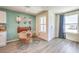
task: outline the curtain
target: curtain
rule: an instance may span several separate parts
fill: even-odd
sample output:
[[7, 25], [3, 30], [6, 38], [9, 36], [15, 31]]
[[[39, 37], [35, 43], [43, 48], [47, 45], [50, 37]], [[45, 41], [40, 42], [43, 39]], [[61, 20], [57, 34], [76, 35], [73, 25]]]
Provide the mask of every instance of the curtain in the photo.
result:
[[59, 38], [61, 38], [65, 39], [64, 27], [64, 15], [60, 15], [60, 19], [59, 28]]

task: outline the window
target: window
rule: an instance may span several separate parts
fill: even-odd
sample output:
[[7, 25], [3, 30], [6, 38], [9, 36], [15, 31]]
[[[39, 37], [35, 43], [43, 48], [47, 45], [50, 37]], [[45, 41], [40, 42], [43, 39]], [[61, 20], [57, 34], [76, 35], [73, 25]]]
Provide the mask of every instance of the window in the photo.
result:
[[42, 16], [41, 18], [40, 16], [40, 32], [46, 32], [46, 16]]
[[78, 33], [78, 14], [74, 14], [74, 15], [65, 16], [65, 32], [76, 33]]

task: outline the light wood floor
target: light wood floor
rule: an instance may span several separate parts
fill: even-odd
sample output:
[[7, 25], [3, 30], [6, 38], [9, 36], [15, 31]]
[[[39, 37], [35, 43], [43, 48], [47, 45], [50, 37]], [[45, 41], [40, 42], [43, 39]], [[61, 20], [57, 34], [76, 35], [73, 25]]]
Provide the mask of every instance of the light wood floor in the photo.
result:
[[50, 41], [49, 42], [41, 40], [35, 40], [31, 43], [28, 45], [20, 43], [19, 41], [8, 43], [7, 46], [3, 47], [0, 48], [0, 53], [78, 53], [79, 51], [79, 43], [78, 42], [74, 42], [66, 39], [62, 39], [56, 38], [58, 39], [53, 39]]

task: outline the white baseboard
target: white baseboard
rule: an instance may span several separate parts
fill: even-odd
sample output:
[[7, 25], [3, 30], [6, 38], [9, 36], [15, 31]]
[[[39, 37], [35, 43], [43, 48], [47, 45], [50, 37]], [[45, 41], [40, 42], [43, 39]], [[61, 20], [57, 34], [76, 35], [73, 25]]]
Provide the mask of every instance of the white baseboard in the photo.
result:
[[55, 37], [54, 37], [49, 40], [47, 41], [52, 41], [50, 40], [57, 38]]
[[11, 40], [7, 41], [7, 43], [17, 41], [20, 39], [13, 39], [15, 40]]

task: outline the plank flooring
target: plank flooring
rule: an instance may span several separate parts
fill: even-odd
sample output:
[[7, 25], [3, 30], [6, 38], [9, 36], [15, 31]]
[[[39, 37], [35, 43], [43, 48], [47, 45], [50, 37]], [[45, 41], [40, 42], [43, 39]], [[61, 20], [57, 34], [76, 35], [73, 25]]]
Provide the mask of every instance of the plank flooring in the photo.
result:
[[58, 39], [52, 39], [52, 40], [48, 42], [43, 40], [40, 40], [36, 39], [38, 40], [33, 40], [32, 43], [28, 44], [23, 44], [19, 41], [8, 43], [7, 46], [3, 47], [0, 48], [0, 53], [78, 53], [79, 51], [79, 42], [74, 42], [66, 39], [62, 39], [56, 38]]

